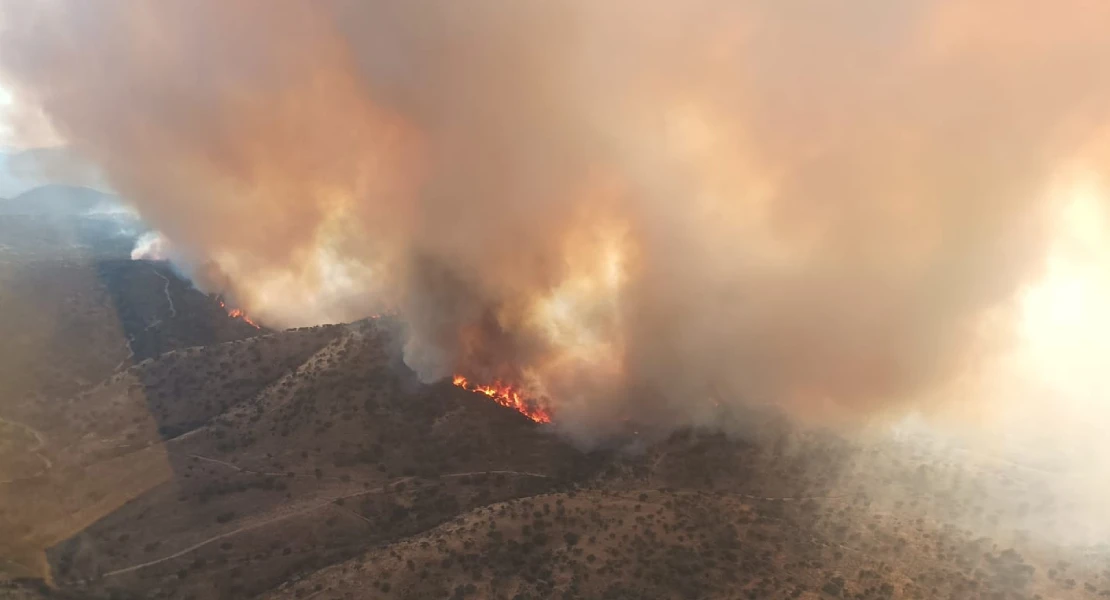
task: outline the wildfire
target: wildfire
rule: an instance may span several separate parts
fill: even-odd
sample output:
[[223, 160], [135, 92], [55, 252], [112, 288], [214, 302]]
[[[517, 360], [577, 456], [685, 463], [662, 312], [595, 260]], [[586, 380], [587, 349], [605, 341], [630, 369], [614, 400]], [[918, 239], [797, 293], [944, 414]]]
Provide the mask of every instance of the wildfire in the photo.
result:
[[533, 401], [524, 397], [519, 391], [512, 386], [496, 380], [490, 385], [483, 385], [471, 384], [466, 377], [456, 374], [451, 382], [456, 386], [469, 391], [484, 394], [503, 406], [514, 409], [537, 423], [548, 423], [552, 421], [551, 414], [545, 409], [539, 406]]
[[228, 308], [223, 300], [218, 300], [221, 307], [227, 312], [228, 316], [234, 319], [239, 319], [257, 329], [261, 329], [261, 326], [256, 323], [248, 316], [245, 313], [242, 309], [236, 308]]

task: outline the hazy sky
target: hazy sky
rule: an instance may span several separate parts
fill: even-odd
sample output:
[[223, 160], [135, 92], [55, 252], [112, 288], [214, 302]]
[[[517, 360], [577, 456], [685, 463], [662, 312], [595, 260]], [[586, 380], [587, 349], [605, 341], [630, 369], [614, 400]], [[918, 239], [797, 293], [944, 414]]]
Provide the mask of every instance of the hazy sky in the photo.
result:
[[18, 102], [13, 88], [0, 77], [0, 149], [21, 149], [61, 145], [63, 141], [53, 130], [48, 121], [39, 108]]
[[10, 108], [14, 101], [11, 91], [0, 81], [0, 147], [6, 147], [10, 145], [14, 145], [12, 126], [10, 122], [11, 117], [9, 114]]

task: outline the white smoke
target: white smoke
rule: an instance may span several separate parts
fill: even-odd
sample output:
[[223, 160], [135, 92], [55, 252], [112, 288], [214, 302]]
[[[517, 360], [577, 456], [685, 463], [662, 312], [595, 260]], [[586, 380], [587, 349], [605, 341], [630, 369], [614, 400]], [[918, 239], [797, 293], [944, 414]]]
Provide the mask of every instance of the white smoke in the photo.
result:
[[154, 231], [149, 231], [142, 234], [136, 241], [135, 246], [131, 253], [131, 260], [169, 261], [173, 255], [170, 243], [161, 233]]

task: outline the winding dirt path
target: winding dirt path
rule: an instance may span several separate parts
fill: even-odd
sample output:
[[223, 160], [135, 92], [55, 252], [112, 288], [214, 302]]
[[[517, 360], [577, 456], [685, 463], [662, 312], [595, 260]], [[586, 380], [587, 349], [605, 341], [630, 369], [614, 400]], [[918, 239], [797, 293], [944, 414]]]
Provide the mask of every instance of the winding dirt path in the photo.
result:
[[[355, 515], [370, 523], [368, 519], [336, 505], [336, 501], [376, 493], [380, 493], [401, 483], [405, 483], [417, 478], [412, 476], [394, 480], [379, 487], [341, 496], [331, 497], [301, 509], [277, 515], [255, 522], [247, 524], [204, 540], [167, 556], [135, 565], [103, 573], [102, 579], [132, 572], [178, 558], [214, 542], [224, 539], [274, 523], [317, 510], [330, 507], [335, 507]], [[524, 472], [498, 470], [496, 471], [479, 471], [441, 475], [440, 478], [452, 478], [488, 474], [509, 474], [549, 479], [548, 475]], [[213, 459], [197, 456], [196, 458], [216, 462], [241, 470], [234, 465]]]
[[155, 274], [165, 282], [164, 285], [163, 292], [167, 300], [172, 318], [174, 318], [178, 315], [170, 292], [170, 280], [155, 269], [151, 269]]
[[239, 472], [271, 476], [283, 476], [284, 473], [261, 471], [257, 471], [240, 467], [232, 463], [191, 453], [186, 455], [191, 458], [221, 465]]
[[846, 497], [846, 495], [809, 496], [791, 496], [781, 497], [761, 496], [739, 493], [732, 493], [728, 495], [754, 500], [769, 501], [780, 501], [787, 502], [813, 500], [825, 500], [840, 499]]
[[128, 341], [124, 343], [128, 351], [128, 356], [123, 359], [114, 367], [113, 372], [119, 372], [127, 363], [127, 362], [134, 358], [135, 354], [132, 345], [135, 342], [134, 335], [128, 335]]

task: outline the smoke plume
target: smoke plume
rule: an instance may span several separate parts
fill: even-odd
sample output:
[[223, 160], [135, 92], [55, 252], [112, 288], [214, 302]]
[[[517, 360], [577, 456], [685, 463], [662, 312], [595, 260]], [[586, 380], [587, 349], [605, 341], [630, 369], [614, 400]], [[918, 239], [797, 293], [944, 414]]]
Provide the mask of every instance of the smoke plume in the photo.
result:
[[511, 379], [550, 399], [559, 422], [588, 431], [625, 418], [674, 424], [710, 420], [717, 402], [768, 403], [801, 415], [847, 420], [916, 404], [1013, 343], [1019, 293], [1043, 273], [1062, 199], [1055, 186], [1073, 172], [1101, 174], [1110, 106], [1110, 7], [1100, 2], [1023, 3], [1020, 11], [1009, 2], [753, 0], [503, 2], [287, 0], [34, 3], [12, 0], [3, 4], [0, 68], [18, 92], [42, 107], [59, 133], [106, 172], [111, 182], [176, 249], [226, 276], [240, 305], [269, 325], [303, 325], [395, 311], [410, 325], [405, 361], [427, 381], [460, 372]]

